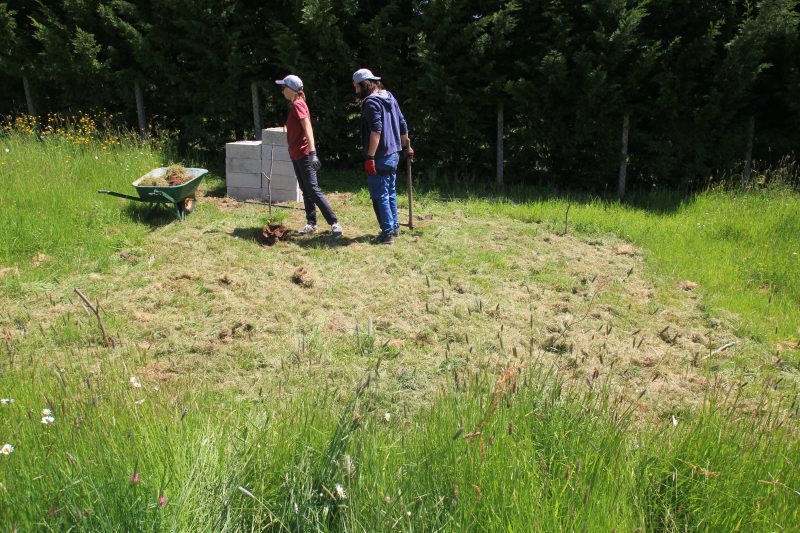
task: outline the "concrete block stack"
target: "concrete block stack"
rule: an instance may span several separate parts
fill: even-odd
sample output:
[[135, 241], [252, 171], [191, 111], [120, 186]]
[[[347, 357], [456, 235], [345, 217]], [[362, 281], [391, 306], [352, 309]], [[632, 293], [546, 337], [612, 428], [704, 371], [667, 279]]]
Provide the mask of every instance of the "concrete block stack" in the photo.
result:
[[[298, 185], [292, 162], [289, 156], [286, 133], [283, 127], [262, 129], [262, 146], [261, 159], [263, 176], [271, 176], [271, 184], [272, 198], [274, 202], [293, 201], [302, 201], [302, 193]], [[270, 166], [272, 171], [270, 175]], [[267, 186], [265, 177], [265, 186]]]
[[[226, 144], [226, 173], [227, 195], [238, 200], [256, 199], [265, 200], [269, 199], [270, 189], [273, 202], [302, 201], [302, 196], [295, 175], [292, 163], [289, 157], [285, 130], [282, 127], [263, 129], [261, 141], [239, 141]], [[268, 179], [271, 175], [271, 187]]]

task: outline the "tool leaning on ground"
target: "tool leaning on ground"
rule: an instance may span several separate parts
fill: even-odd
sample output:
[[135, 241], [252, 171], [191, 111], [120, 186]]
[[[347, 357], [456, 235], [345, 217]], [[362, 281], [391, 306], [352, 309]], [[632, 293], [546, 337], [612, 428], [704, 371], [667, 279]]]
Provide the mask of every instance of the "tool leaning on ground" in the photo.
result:
[[410, 140], [406, 151], [405, 152], [406, 158], [407, 178], [408, 200], [408, 209], [409, 213], [408, 224], [408, 229], [413, 229], [413, 213], [412, 202], [413, 198], [412, 183], [412, 164], [414, 157], [414, 152], [410, 142]]

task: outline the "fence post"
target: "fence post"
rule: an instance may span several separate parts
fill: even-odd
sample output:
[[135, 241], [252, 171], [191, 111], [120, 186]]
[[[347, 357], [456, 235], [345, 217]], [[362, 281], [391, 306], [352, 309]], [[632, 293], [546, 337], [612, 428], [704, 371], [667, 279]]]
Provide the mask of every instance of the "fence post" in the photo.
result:
[[24, 91], [28, 110], [28, 114], [31, 116], [36, 116], [36, 112], [28, 78], [24, 73], [22, 77]]
[[496, 179], [496, 183], [498, 190], [502, 190], [504, 186], [504, 146], [503, 141], [504, 119], [504, 108], [502, 100], [497, 102], [497, 145], [496, 164], [497, 170]]
[[625, 195], [626, 187], [628, 152], [629, 122], [629, 114], [625, 113], [623, 120], [622, 142], [621, 153], [621, 157], [618, 180], [618, 196], [620, 199]]
[[755, 120], [754, 115], [749, 116], [748, 133], [745, 157], [745, 163], [742, 175], [742, 187], [745, 186], [750, 177], [752, 169], [752, 157], [754, 138]]
[[136, 107], [138, 124], [141, 137], [145, 139], [148, 137], [146, 117], [145, 115], [144, 100], [139, 81], [137, 79], [134, 83], [134, 88]]
[[256, 140], [261, 140], [262, 136], [262, 129], [259, 105], [259, 96], [257, 84], [253, 80], [250, 87], [251, 91], [251, 95], [253, 115], [254, 124], [256, 135]]

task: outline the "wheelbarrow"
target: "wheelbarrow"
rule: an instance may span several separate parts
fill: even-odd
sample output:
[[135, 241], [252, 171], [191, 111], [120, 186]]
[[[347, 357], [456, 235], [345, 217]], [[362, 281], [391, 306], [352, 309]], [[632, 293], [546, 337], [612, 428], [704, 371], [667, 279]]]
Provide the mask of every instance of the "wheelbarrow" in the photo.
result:
[[179, 185], [173, 186], [148, 186], [139, 184], [145, 179], [163, 177], [166, 173], [168, 167], [160, 167], [152, 170], [132, 183], [139, 196], [134, 196], [107, 190], [99, 190], [98, 193], [136, 201], [156, 204], [161, 203], [173, 204], [180, 221], [185, 220], [186, 215], [192, 212], [196, 203], [195, 194], [204, 174], [208, 172], [205, 168], [187, 168], [186, 173], [190, 175], [191, 179]]

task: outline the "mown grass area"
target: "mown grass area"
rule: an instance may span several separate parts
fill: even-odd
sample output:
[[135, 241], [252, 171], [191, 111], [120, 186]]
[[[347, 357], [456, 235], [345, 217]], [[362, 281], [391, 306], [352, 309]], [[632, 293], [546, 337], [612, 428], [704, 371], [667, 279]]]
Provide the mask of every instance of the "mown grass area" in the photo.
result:
[[738, 331], [764, 340], [797, 341], [800, 337], [800, 194], [788, 186], [780, 184], [747, 192], [718, 190], [704, 193], [676, 202], [672, 194], [650, 193], [629, 204], [599, 199], [570, 200], [561, 198], [528, 202], [515, 207], [499, 204], [490, 209], [494, 212], [525, 220], [547, 220], [563, 228], [566, 218], [570, 230], [593, 234], [612, 233], [643, 247], [649, 261], [661, 275], [677, 280], [690, 280], [699, 283], [709, 313], [731, 312], [737, 315], [736, 323]]
[[[53, 170], [52, 192], [80, 190], [63, 211], [16, 206], [3, 222], [25, 221], [18, 233], [0, 233], [4, 274], [0, 280], [0, 399], [0, 429], [0, 515], [0, 529], [149, 530], [153, 531], [480, 530], [789, 530], [800, 517], [800, 448], [797, 438], [797, 368], [774, 356], [773, 347], [738, 338], [716, 319], [715, 291], [701, 277], [702, 296], [675, 288], [676, 281], [694, 276], [668, 266], [650, 246], [621, 251], [615, 228], [631, 223], [648, 236], [700, 201], [664, 213], [597, 201], [571, 205], [569, 235], [561, 236], [562, 200], [512, 204], [479, 200], [437, 202], [433, 190], [419, 195], [419, 226], [388, 247], [367, 244], [375, 226], [366, 191], [323, 173], [323, 189], [351, 189], [329, 197], [345, 225], [345, 238], [336, 242], [324, 233], [264, 248], [258, 242], [268, 209], [205, 196], [183, 224], [166, 211], [153, 217], [125, 201], [96, 195], [95, 188], [128, 188], [135, 177], [172, 159], [160, 145], [53, 142], [6, 134], [9, 153], [28, 154], [8, 172], [0, 165], [4, 184], [21, 192], [20, 176], [39, 174], [42, 164]], [[77, 286], [101, 305], [108, 342], [73, 291]], [[272, 219], [297, 228], [304, 223], [301, 211], [275, 209]], [[106, 166], [137, 162], [113, 184], [104, 180]], [[59, 228], [60, 238], [42, 238], [37, 224]], [[706, 195], [724, 213], [731, 197]], [[308, 285], [292, 280], [299, 267], [306, 267]], [[762, 194], [767, 207], [783, 196], [773, 191]]]

